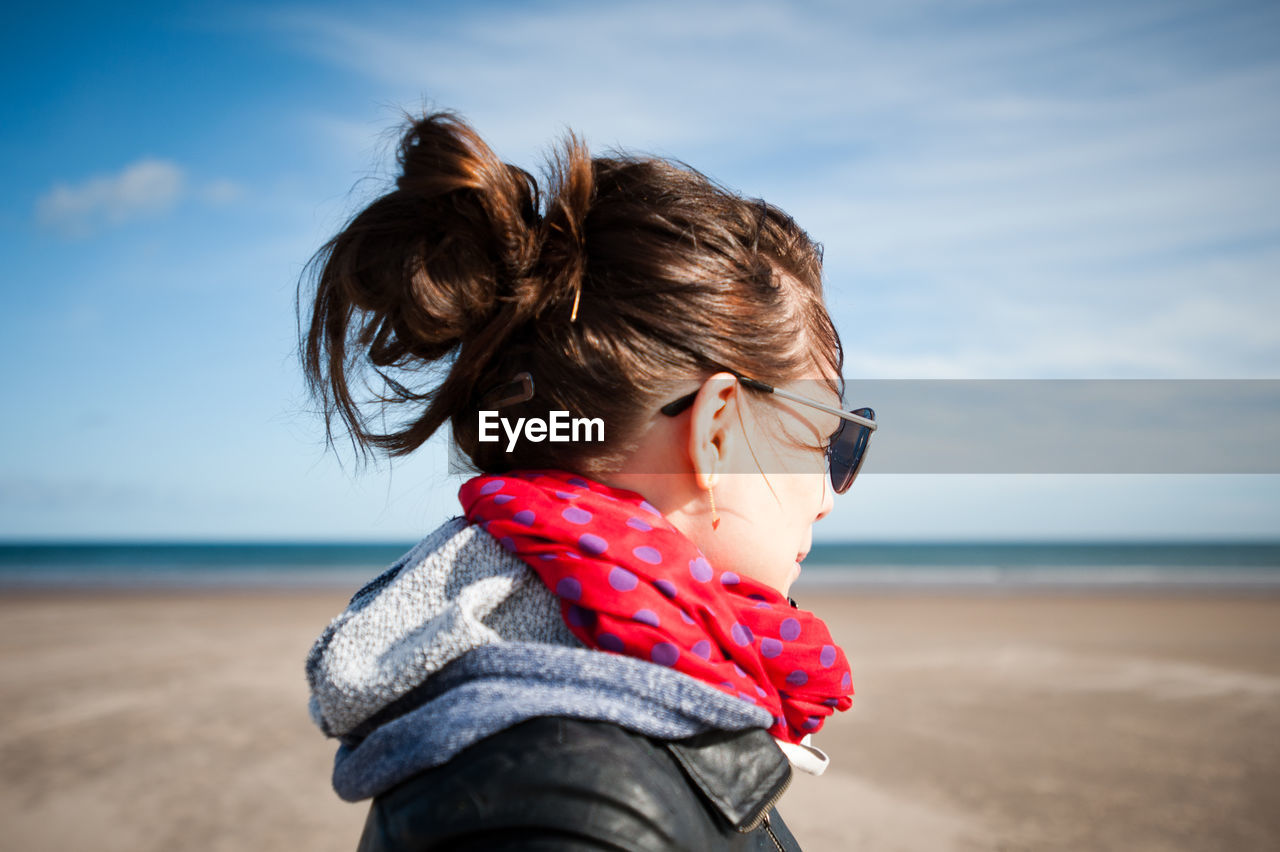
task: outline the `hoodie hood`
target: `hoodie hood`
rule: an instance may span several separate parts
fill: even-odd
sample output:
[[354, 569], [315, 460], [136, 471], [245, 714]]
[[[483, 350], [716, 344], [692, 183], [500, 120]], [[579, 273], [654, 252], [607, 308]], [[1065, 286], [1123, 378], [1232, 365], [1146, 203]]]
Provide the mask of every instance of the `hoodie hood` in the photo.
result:
[[492, 536], [458, 516], [444, 523], [358, 592], [316, 641], [306, 661], [311, 718], [326, 735], [340, 739], [333, 776], [334, 789], [348, 802], [376, 796], [415, 774], [442, 763], [476, 741], [534, 716], [557, 715], [609, 721], [641, 734], [664, 739], [682, 739], [712, 729], [768, 728], [773, 718], [767, 710], [658, 663], [585, 647], [564, 625], [559, 600], [524, 562], [506, 551]]

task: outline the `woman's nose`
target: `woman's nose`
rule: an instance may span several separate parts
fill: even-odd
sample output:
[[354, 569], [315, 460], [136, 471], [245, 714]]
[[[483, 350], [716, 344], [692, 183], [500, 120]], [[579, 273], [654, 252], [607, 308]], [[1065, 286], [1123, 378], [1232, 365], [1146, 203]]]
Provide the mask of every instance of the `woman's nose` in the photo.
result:
[[823, 475], [823, 485], [822, 500], [815, 522], [823, 518], [830, 513], [834, 506], [834, 489], [831, 487], [828, 476]]

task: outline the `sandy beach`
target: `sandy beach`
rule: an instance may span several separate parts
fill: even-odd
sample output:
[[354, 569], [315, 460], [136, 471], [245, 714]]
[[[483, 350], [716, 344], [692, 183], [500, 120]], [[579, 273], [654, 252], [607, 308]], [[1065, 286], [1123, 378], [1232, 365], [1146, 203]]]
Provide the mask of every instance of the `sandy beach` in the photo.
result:
[[[942, 595], [797, 591], [801, 605], [822, 614], [852, 661], [854, 709], [833, 719], [813, 740], [833, 761], [823, 777], [797, 775], [779, 808], [806, 850], [1274, 850], [1280, 844], [1280, 596], [1091, 593]], [[6, 850], [353, 850], [368, 806], [340, 802], [328, 784], [333, 748], [307, 718], [303, 659], [313, 639], [345, 602], [346, 592], [79, 592], [0, 595], [0, 818]]]

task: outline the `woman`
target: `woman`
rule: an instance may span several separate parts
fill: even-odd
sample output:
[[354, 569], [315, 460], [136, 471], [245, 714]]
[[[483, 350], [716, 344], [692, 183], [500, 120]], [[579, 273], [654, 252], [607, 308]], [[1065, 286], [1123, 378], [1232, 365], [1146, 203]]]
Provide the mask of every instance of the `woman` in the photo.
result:
[[[545, 197], [531, 174], [502, 162], [464, 121], [448, 112], [411, 119], [400, 143], [398, 180], [321, 249], [302, 353], [309, 386], [324, 406], [330, 441], [336, 415], [359, 449], [409, 454], [448, 421], [454, 443], [480, 473], [460, 487], [461, 511], [360, 591], [318, 639], [307, 662], [312, 716], [326, 734], [340, 739], [333, 786], [349, 802], [372, 798], [361, 850], [704, 850], [800, 848], [775, 810], [795, 768], [820, 773], [827, 758], [808, 742], [830, 714], [852, 706], [849, 663], [822, 621], [787, 597], [811, 543], [811, 529], [857, 474], [875, 418], [870, 409], [840, 410], [841, 344], [822, 301], [820, 248], [780, 209], [741, 198], [687, 166], [647, 156], [592, 158], [572, 133], [552, 161]], [[368, 365], [386, 384], [380, 401], [408, 414], [394, 430], [379, 432], [353, 395], [352, 384]], [[565, 414], [580, 422], [553, 441]]]

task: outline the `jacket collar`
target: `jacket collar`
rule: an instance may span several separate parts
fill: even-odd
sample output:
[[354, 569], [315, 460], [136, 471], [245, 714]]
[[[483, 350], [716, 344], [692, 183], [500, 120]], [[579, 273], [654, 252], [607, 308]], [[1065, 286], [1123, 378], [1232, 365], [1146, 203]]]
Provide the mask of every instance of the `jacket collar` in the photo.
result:
[[752, 831], [782, 796], [791, 780], [792, 774], [790, 763], [772, 736], [763, 727], [738, 731], [714, 730], [665, 744], [694, 783], [738, 832]]

